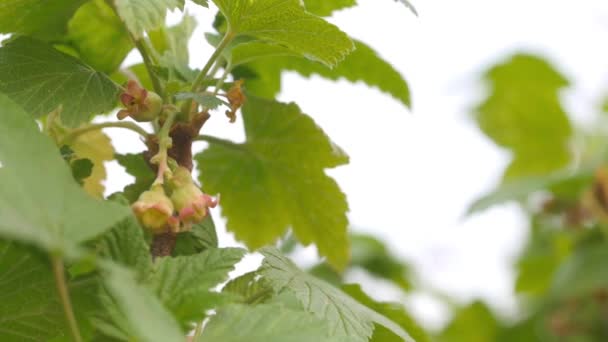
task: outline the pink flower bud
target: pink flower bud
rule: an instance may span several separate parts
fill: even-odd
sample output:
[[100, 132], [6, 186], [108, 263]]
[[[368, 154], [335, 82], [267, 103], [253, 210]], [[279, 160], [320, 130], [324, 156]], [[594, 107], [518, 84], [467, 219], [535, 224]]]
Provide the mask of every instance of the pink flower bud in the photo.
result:
[[[142, 226], [155, 232], [163, 232], [167, 227], [167, 225], [177, 226], [179, 223], [176, 218], [172, 216], [174, 209], [172, 202], [165, 194], [162, 185], [156, 185], [150, 190], [143, 192], [135, 203], [132, 204], [132, 209]], [[176, 229], [176, 227], [171, 227], [169, 228]]]
[[120, 100], [126, 109], [122, 109], [117, 113], [117, 117], [121, 120], [129, 116], [139, 122], [144, 122], [151, 121], [157, 117], [160, 113], [162, 108], [162, 100], [159, 95], [153, 92], [150, 92], [143, 88], [134, 80], [129, 80], [126, 86], [126, 92], [120, 94]]

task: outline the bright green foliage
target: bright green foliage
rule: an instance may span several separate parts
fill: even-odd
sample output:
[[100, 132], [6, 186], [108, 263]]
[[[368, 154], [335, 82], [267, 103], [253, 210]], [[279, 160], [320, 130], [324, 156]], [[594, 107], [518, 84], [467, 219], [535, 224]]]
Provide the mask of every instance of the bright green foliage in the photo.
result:
[[286, 47], [279, 45], [264, 43], [257, 41], [252, 41], [239, 44], [230, 50], [230, 64], [233, 68], [240, 65], [248, 63], [257, 59], [263, 58], [283, 56], [291, 56], [298, 57], [299, 55]]
[[95, 0], [87, 3], [78, 10], [68, 24], [68, 39], [71, 44], [78, 52], [80, 58], [86, 63], [97, 70], [110, 73], [116, 70], [120, 65], [129, 52], [133, 49], [133, 44], [123, 24], [110, 7], [102, 0]]
[[348, 36], [333, 25], [313, 15], [306, 13], [298, 0], [257, 0], [253, 1], [247, 0], [213, 0], [226, 17], [231, 31], [237, 35], [244, 35], [281, 44], [306, 57], [320, 62], [330, 67], [336, 66], [349, 53], [353, 50], [354, 46]]
[[166, 28], [162, 27], [149, 33], [150, 39], [155, 50], [158, 55], [159, 64], [169, 69], [168, 80], [180, 79], [190, 79], [193, 73], [188, 66], [189, 62], [188, 42], [196, 25], [196, 20], [191, 15], [185, 15], [180, 23], [172, 27]]
[[109, 292], [115, 299], [115, 303], [120, 311], [115, 313], [113, 319], [117, 321], [122, 325], [128, 327], [128, 331], [131, 335], [130, 338], [140, 341], [151, 342], [183, 342], [184, 338], [183, 333], [178, 324], [169, 312], [164, 308], [159, 300], [154, 296], [150, 290], [143, 286], [138, 284], [133, 274], [127, 270], [117, 265], [108, 263], [104, 265], [105, 272], [104, 277], [104, 282]]
[[66, 0], [58, 1], [36, 0], [3, 0], [0, 4], [0, 33], [14, 33], [32, 36], [42, 39], [49, 40], [56, 39], [65, 33], [68, 21], [74, 13], [87, 0]]
[[89, 159], [77, 159], [70, 163], [70, 167], [74, 178], [78, 183], [82, 185], [84, 180], [91, 175], [94, 165]]
[[474, 302], [469, 305], [458, 310], [452, 320], [436, 339], [439, 342], [460, 342], [464, 341], [471, 342], [493, 342], [498, 340], [499, 330], [499, 324], [489, 308], [484, 304], [480, 302]]
[[328, 337], [326, 323], [320, 320], [310, 313], [295, 311], [278, 304], [270, 305], [262, 304], [253, 306], [232, 305], [221, 308], [210, 321], [203, 333], [196, 342], [304, 342], [315, 341], [324, 342], [337, 341]]
[[234, 265], [244, 256], [245, 250], [237, 248], [223, 248], [219, 249], [211, 248], [199, 254], [190, 256], [166, 257], [159, 260], [155, 263], [153, 272], [151, 273], [150, 278], [146, 280], [161, 300], [180, 322], [186, 322], [204, 318], [206, 310], [210, 309], [217, 303], [219, 294], [209, 290], [228, 279], [228, 273], [234, 269]]
[[[342, 286], [342, 290], [365, 306], [385, 316], [401, 326], [405, 330], [409, 332], [414, 340], [418, 342], [430, 342], [429, 338], [424, 331], [418, 324], [409, 314], [402, 305], [395, 303], [378, 302], [369, 297], [361, 288], [359, 284], [350, 284]], [[383, 326], [375, 324], [374, 332], [370, 342], [400, 342], [402, 339]]]
[[352, 253], [351, 262], [351, 266], [361, 267], [373, 275], [393, 282], [405, 291], [410, 290], [412, 286], [408, 278], [409, 271], [408, 266], [394, 255], [388, 251], [386, 246], [380, 241], [372, 236], [355, 234], [351, 238], [351, 247]]
[[119, 164], [125, 167], [127, 173], [135, 177], [135, 182], [125, 187], [123, 191], [124, 196], [132, 203], [137, 200], [137, 199], [141, 193], [149, 188], [156, 176], [146, 162], [142, 154], [127, 154], [123, 155], [117, 154], [115, 157]]
[[505, 181], [513, 180], [520, 177], [543, 175], [566, 166], [570, 161], [570, 152], [568, 146], [572, 131], [569, 120], [560, 103], [559, 90], [568, 85], [568, 81], [544, 60], [528, 55], [516, 55], [503, 64], [492, 68], [485, 76], [490, 86], [490, 95], [477, 108], [476, 119], [482, 131], [497, 144], [510, 150], [513, 154], [513, 161], [504, 174]]
[[[61, 157], [58, 150], [49, 138], [40, 133], [36, 124], [27, 114], [14, 103], [4, 96], [0, 94], [0, 109], [2, 120], [0, 127], [0, 161], [3, 166], [0, 181], [0, 236], [31, 243], [50, 251], [59, 251], [73, 248], [77, 244], [97, 236], [128, 215], [129, 210], [116, 204], [95, 200], [85, 193], [74, 180], [68, 166]], [[40, 177], [40, 170], [44, 170], [44, 177]]]
[[130, 33], [137, 39], [142, 37], [143, 31], [152, 30], [164, 25], [164, 21], [167, 10], [172, 10], [180, 7], [180, 0], [112, 0], [119, 16], [125, 24]]
[[[401, 75], [394, 67], [384, 60], [370, 47], [359, 41], [355, 41], [356, 50], [349, 55], [339, 64], [335, 68], [330, 69], [320, 64], [306, 59], [286, 56], [276, 47], [270, 47], [265, 50], [270, 57], [261, 59], [245, 65], [255, 74], [254, 78], [247, 80], [248, 88], [257, 95], [272, 98], [281, 90], [281, 73], [287, 70], [297, 72], [303, 76], [308, 77], [312, 75], [318, 75], [331, 80], [346, 79], [352, 82], [361, 81], [372, 87], [376, 87], [403, 103], [408, 108], [411, 104], [410, 93], [408, 85]], [[251, 49], [247, 51], [240, 51], [240, 46], [233, 50], [234, 55], [239, 61], [246, 60], [246, 52], [251, 53], [251, 57], [262, 57], [261, 48]], [[273, 49], [275, 56], [270, 55]]]
[[558, 269], [553, 282], [552, 291], [556, 296], [565, 297], [588, 294], [594, 290], [605, 288], [608, 286], [608, 271], [606, 267], [606, 260], [608, 260], [608, 246], [604, 243], [598, 243], [579, 249], [568, 258]]
[[207, 193], [222, 193], [222, 214], [228, 219], [226, 227], [251, 248], [258, 248], [273, 242], [284, 234], [288, 227], [292, 227], [296, 237], [304, 244], [315, 243], [321, 255], [326, 256], [330, 264], [339, 269], [346, 265], [349, 254], [347, 234], [347, 204], [344, 196], [333, 179], [325, 174], [324, 169], [341, 165], [348, 161], [348, 157], [330, 141], [318, 126], [294, 104], [287, 104], [250, 97], [243, 108], [243, 117], [247, 141], [241, 144], [224, 141], [211, 143], [208, 149], [196, 156], [199, 165], [201, 181]]
[[384, 326], [405, 341], [414, 341], [407, 332], [394, 322], [360, 303], [333, 286], [298, 269], [296, 265], [274, 248], [267, 247], [261, 251], [265, 258], [260, 273], [270, 282], [276, 293], [290, 290], [307, 310], [328, 323], [331, 336], [341, 337], [351, 342], [366, 341], [372, 336], [374, 323]]
[[114, 108], [119, 90], [116, 84], [104, 75], [83, 64], [73, 57], [66, 55], [39, 41], [25, 37], [21, 37], [0, 48], [0, 91], [19, 104], [34, 117], [44, 116], [62, 105], [61, 118], [63, 123], [70, 126], [75, 126], [88, 120], [94, 114], [105, 112]]
[[334, 11], [339, 10], [346, 8], [356, 6], [356, 0], [304, 0], [304, 5], [307, 11], [316, 15], [321, 16], [330, 16]]

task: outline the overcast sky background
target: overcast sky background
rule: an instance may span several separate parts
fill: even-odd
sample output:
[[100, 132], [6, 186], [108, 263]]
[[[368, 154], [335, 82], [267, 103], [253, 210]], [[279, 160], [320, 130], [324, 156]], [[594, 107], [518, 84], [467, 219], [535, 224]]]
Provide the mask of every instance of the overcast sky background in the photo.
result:
[[[564, 94], [564, 104], [582, 122], [589, 121], [600, 98], [608, 92], [608, 1], [602, 0], [412, 0], [420, 15], [416, 18], [402, 5], [392, 0], [359, 0], [359, 6], [336, 13], [330, 20], [352, 36], [372, 46], [405, 76], [412, 90], [413, 111], [406, 110], [397, 100], [365, 85], [326, 81], [318, 77], [306, 79], [288, 72], [283, 78], [283, 90], [278, 99], [284, 101], [296, 101], [351, 157], [351, 164], [330, 171], [347, 195], [351, 209], [349, 216], [355, 230], [371, 233], [387, 241], [393, 251], [415, 265], [423, 286], [439, 289], [463, 302], [476, 298], [488, 299], [498, 311], [514, 313], [512, 264], [527, 234], [527, 223], [515, 205], [505, 205], [468, 218], [463, 217], [467, 205], [494, 186], [509, 158], [507, 153], [498, 149], [478, 131], [470, 118], [470, 109], [484, 92], [478, 77], [485, 68], [519, 50], [545, 56], [574, 82], [572, 88]], [[190, 5], [188, 11], [196, 17], [200, 25], [190, 42], [192, 66], [201, 67], [212, 51], [202, 38], [216, 11]], [[427, 325], [438, 327], [446, 318], [444, 309], [427, 295], [419, 294], [404, 299]], [[231, 126], [222, 114], [213, 117], [204, 128], [205, 133], [242, 141], [244, 137], [241, 120]], [[119, 152], [139, 152], [144, 146], [135, 137], [109, 129]], [[110, 163], [108, 193], [120, 190], [132, 180], [116, 163]], [[219, 210], [213, 212], [222, 246], [236, 244], [231, 235], [226, 234]], [[379, 283], [367, 285], [378, 299], [395, 299], [396, 292]], [[302, 263], [313, 262], [314, 250], [299, 252]], [[239, 272], [256, 265], [260, 258], [250, 258]], [[133, 53], [126, 63], [133, 64], [139, 59]], [[176, 13], [169, 17], [169, 22], [176, 22], [180, 16]]]

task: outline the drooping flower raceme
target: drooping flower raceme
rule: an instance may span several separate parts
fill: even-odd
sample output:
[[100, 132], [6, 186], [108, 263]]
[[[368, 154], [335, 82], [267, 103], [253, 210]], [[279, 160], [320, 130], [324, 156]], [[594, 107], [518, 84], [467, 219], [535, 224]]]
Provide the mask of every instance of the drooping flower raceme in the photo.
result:
[[151, 121], [157, 117], [160, 113], [162, 108], [162, 100], [159, 95], [143, 88], [134, 80], [128, 80], [126, 87], [126, 91], [120, 95], [120, 100], [126, 109], [120, 110], [117, 114], [117, 118], [121, 120], [127, 117], [130, 117], [139, 122], [146, 122]]

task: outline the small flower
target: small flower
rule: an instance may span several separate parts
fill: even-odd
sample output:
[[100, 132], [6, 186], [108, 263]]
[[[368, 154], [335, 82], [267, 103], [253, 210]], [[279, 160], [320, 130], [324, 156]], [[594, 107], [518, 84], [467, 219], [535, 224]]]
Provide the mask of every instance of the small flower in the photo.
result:
[[142, 193], [136, 202], [131, 205], [132, 209], [139, 221], [144, 227], [153, 231], [154, 232], [163, 232], [168, 224], [174, 230], [179, 224], [178, 218], [173, 217], [174, 208], [172, 201], [166, 196], [162, 185], [155, 185], [149, 190]]
[[159, 95], [153, 92], [150, 92], [143, 88], [134, 80], [128, 80], [126, 87], [126, 91], [119, 96], [122, 103], [126, 108], [121, 110], [117, 113], [117, 117], [121, 120], [129, 116], [139, 122], [146, 122], [151, 121], [157, 117], [160, 113], [162, 108], [162, 100]]
[[218, 204], [217, 200], [201, 191], [192, 180], [190, 172], [186, 168], [180, 167], [175, 171], [172, 181], [174, 189], [171, 198], [175, 208], [178, 213], [178, 217], [184, 227], [188, 228], [193, 224], [200, 222], [208, 215], [208, 208], [214, 208]]
[[241, 87], [243, 83], [243, 80], [237, 80], [229, 90], [226, 96], [230, 104], [230, 109], [225, 112], [226, 115], [229, 119], [231, 123], [235, 122], [236, 118], [236, 113], [239, 108], [243, 105], [246, 100], [246, 98], [243, 92]]

